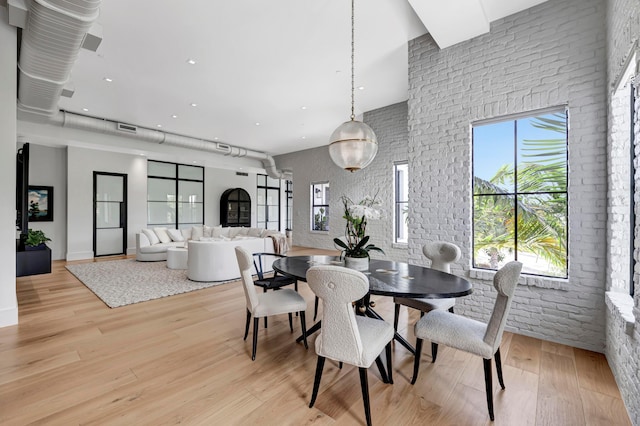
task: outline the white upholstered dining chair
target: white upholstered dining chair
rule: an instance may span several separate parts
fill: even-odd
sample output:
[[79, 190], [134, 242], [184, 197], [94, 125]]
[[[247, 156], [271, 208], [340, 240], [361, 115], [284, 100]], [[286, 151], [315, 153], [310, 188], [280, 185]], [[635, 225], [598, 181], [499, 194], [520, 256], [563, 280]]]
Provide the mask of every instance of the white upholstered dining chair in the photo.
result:
[[393, 384], [392, 375], [391, 344], [394, 334], [392, 326], [384, 321], [357, 315], [351, 303], [364, 297], [369, 290], [369, 281], [363, 273], [343, 267], [328, 265], [310, 267], [306, 276], [309, 287], [323, 302], [321, 331], [315, 342], [315, 346], [318, 357], [313, 391], [309, 407], [313, 407], [317, 396], [325, 360], [325, 358], [357, 366], [359, 370], [362, 394], [367, 425], [371, 425], [367, 370], [386, 348], [388, 382]]
[[257, 345], [257, 339], [259, 319], [278, 314], [288, 313], [290, 329], [293, 333], [292, 313], [298, 312], [300, 317], [300, 321], [305, 348], [308, 348], [306, 333], [305, 312], [307, 307], [306, 300], [299, 294], [293, 290], [289, 289], [281, 289], [277, 291], [257, 293], [252, 276], [253, 258], [252, 254], [242, 247], [237, 246], [235, 250], [246, 300], [247, 312], [244, 339], [247, 339], [251, 316], [254, 318], [252, 354], [252, 360], [255, 360]]
[[441, 344], [482, 357], [484, 362], [485, 383], [487, 403], [490, 419], [494, 420], [491, 358], [495, 359], [497, 374], [501, 388], [505, 389], [502, 373], [500, 353], [499, 349], [505, 325], [522, 267], [522, 263], [513, 260], [504, 266], [495, 274], [493, 282], [497, 293], [495, 304], [488, 324], [443, 310], [434, 310], [427, 313], [415, 324], [415, 334], [417, 338], [413, 377], [411, 383], [415, 383], [418, 377], [422, 344], [423, 339], [428, 339], [435, 345]]
[[[457, 245], [446, 242], [428, 242], [423, 247], [423, 253], [427, 258], [431, 260], [431, 268], [443, 272], [450, 273], [450, 265], [460, 259], [461, 255], [461, 250]], [[394, 297], [395, 310], [394, 311], [394, 330], [397, 331], [399, 318], [400, 306], [402, 305], [419, 310], [421, 318], [427, 312], [437, 309], [447, 310], [454, 313], [455, 298], [443, 298], [439, 299], [429, 298], [408, 298]], [[432, 362], [435, 362], [437, 355], [437, 346], [432, 346]]]

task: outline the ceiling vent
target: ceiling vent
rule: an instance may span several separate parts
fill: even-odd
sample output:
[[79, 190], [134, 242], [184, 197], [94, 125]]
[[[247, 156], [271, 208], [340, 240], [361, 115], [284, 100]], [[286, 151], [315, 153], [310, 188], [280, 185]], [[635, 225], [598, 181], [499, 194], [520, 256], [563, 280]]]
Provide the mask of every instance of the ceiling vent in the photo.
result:
[[236, 172], [236, 175], [239, 176], [248, 176], [248, 173], [246, 172]]
[[117, 130], [124, 132], [131, 133], [137, 133], [137, 126], [132, 125], [128, 124], [121, 123], [117, 123]]

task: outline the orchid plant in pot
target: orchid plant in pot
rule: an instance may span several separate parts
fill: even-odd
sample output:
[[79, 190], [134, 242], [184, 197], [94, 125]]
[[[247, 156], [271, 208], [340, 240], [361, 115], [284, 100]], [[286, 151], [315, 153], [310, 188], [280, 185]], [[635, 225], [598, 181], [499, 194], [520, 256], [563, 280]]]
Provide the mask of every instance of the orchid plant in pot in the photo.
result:
[[344, 238], [334, 238], [334, 243], [342, 252], [342, 256], [345, 260], [345, 266], [360, 270], [367, 270], [369, 263], [369, 252], [374, 251], [384, 253], [384, 251], [380, 248], [368, 243], [370, 238], [366, 233], [367, 221], [371, 219], [379, 219], [381, 215], [376, 197], [366, 197], [358, 203], [354, 203], [348, 196], [342, 196], [342, 200], [344, 208], [344, 215], [343, 217], [346, 221], [345, 234]]

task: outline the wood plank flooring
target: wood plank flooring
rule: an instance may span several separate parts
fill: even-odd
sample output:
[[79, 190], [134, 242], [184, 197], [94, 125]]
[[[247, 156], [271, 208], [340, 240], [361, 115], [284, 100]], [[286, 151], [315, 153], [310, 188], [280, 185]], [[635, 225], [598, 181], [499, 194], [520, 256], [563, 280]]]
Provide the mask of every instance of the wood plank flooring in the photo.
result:
[[[270, 318], [268, 329], [260, 328], [256, 362], [251, 361], [251, 336], [244, 342], [245, 296], [238, 282], [111, 310], [65, 269], [66, 262], [56, 260], [51, 274], [17, 279], [20, 325], [0, 329], [0, 425], [50, 424], [151, 425], [177, 424], [200, 425], [225, 424], [297, 425], [310, 424], [361, 425], [365, 423], [357, 368], [345, 365], [343, 369], [327, 361], [316, 405], [308, 409], [316, 361], [312, 336], [309, 351], [294, 341], [300, 332], [299, 323], [294, 323], [294, 335], [289, 332], [287, 315]], [[486, 405], [482, 359], [441, 345], [437, 363], [431, 364], [429, 344], [424, 344], [420, 376], [415, 386], [410, 385], [413, 358], [401, 345], [394, 345], [394, 385], [383, 384], [374, 365], [369, 372], [373, 424], [502, 425], [630, 425], [611, 371], [603, 355], [506, 332], [501, 349], [507, 390], [502, 391], [494, 379], [495, 422], [489, 422]], [[400, 332], [413, 342], [412, 326], [419, 313], [401, 308]], [[392, 298], [375, 297], [377, 311], [392, 322]], [[314, 296], [305, 283], [299, 283], [300, 291], [308, 301], [307, 319], [310, 327]], [[296, 247], [289, 255], [327, 252]]]

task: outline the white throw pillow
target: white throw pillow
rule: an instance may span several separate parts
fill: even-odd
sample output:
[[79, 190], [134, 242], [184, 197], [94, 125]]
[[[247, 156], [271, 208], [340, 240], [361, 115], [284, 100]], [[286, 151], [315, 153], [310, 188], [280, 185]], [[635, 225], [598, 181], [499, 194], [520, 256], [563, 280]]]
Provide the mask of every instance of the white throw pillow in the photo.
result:
[[204, 235], [204, 226], [193, 226], [192, 228], [191, 235], [191, 239], [197, 241], [199, 241]]
[[241, 228], [235, 227], [230, 227], [229, 230], [228, 237], [233, 238], [240, 234], [239, 233], [239, 232]]
[[181, 231], [177, 229], [170, 229], [167, 231], [172, 241], [179, 242], [185, 241], [185, 239]]
[[211, 236], [215, 238], [218, 238], [222, 236], [222, 232], [223, 230], [222, 226], [215, 226], [211, 228], [212, 230], [212, 234]]
[[261, 237], [261, 236], [263, 229], [261, 228], [249, 228], [248, 234], [246, 235], [253, 237]]
[[159, 239], [153, 230], [149, 229], [142, 229], [142, 233], [146, 236], [149, 241], [151, 245], [157, 244], [161, 241]]
[[158, 227], [153, 229], [158, 238], [161, 243], [167, 243], [171, 242], [171, 238], [168, 233], [166, 227]]
[[249, 228], [243, 227], [241, 227], [236, 235], [247, 236], [249, 232]]
[[180, 230], [180, 231], [185, 241], [191, 240], [192, 228], [184, 228]]
[[203, 236], [206, 237], [212, 237], [212, 227], [206, 226], [207, 225], [203, 226]]

